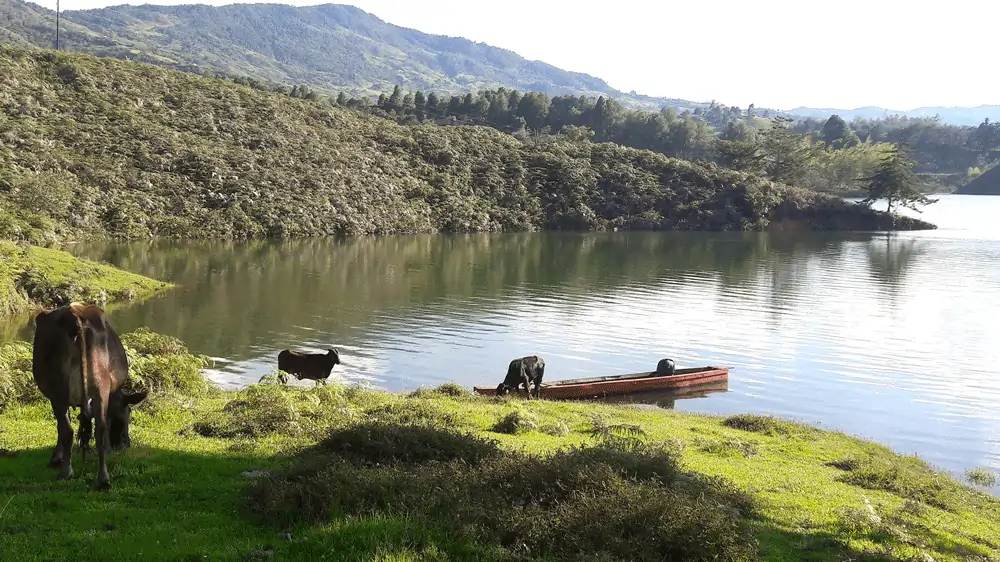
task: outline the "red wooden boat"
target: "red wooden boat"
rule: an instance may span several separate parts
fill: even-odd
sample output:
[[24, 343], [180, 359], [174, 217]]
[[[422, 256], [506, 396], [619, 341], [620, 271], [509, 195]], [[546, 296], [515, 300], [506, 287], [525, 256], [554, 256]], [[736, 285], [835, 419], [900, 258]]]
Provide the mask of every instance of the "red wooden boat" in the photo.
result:
[[[546, 399], [583, 399], [632, 394], [654, 390], [677, 389], [728, 381], [729, 368], [707, 366], [694, 368], [676, 369], [673, 375], [657, 376], [656, 371], [609, 376], [554, 381], [541, 384], [541, 398]], [[473, 389], [478, 395], [495, 396], [497, 387], [477, 387]], [[517, 396], [528, 396], [522, 387], [517, 390]]]

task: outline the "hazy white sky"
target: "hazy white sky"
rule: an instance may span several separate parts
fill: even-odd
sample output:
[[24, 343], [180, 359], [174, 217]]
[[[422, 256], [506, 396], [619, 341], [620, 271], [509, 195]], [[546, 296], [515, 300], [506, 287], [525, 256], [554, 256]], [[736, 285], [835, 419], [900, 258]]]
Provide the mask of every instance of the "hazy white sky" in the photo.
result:
[[[1000, 75], [994, 71], [996, 21], [1000, 20], [1000, 2], [993, 0], [960, 0], [912, 2], [901, 0], [842, 0], [821, 2], [797, 0], [682, 0], [618, 0], [611, 2], [584, 2], [564, 0], [506, 0], [499, 2], [456, 0], [333, 0], [360, 7], [386, 21], [430, 33], [460, 36], [512, 50], [523, 56], [603, 78], [619, 90], [701, 101], [715, 99], [726, 104], [790, 109], [799, 105], [842, 109], [874, 105], [902, 111], [928, 105], [969, 106], [1000, 103]], [[122, 4], [122, 0], [61, 0], [63, 10], [91, 8]], [[233, 0], [158, 0], [127, 3], [232, 5]], [[332, 2], [319, 0], [285, 0], [281, 3], [304, 6]], [[53, 9], [56, 0], [36, 0]]]

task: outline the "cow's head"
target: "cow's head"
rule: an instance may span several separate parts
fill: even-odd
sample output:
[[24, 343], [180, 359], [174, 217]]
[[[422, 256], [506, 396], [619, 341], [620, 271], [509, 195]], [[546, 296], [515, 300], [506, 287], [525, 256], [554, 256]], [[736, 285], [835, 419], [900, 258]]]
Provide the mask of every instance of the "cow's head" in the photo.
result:
[[506, 396], [510, 391], [510, 387], [506, 383], [502, 383], [498, 385], [496, 393], [497, 396]]
[[109, 438], [111, 447], [117, 449], [131, 447], [129, 432], [132, 407], [138, 405], [148, 397], [148, 391], [141, 391], [127, 394], [120, 390], [111, 394], [108, 407]]
[[339, 351], [335, 348], [329, 348], [327, 355], [332, 360], [332, 364], [335, 365], [340, 364], [340, 360]]

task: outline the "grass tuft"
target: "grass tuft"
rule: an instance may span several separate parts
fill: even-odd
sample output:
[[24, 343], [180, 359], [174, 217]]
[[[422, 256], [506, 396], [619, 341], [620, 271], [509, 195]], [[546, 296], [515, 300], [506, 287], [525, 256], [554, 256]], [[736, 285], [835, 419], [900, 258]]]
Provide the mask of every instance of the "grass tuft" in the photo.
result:
[[998, 478], [996, 474], [986, 468], [980, 467], [967, 469], [965, 473], [965, 477], [968, 482], [974, 485], [989, 488], [996, 486]]
[[566, 423], [557, 420], [555, 422], [542, 425], [539, 429], [544, 433], [556, 437], [564, 437], [570, 434], [570, 428]]
[[737, 455], [746, 458], [757, 456], [760, 452], [756, 444], [752, 442], [732, 437], [727, 437], [722, 439], [711, 439], [701, 438], [696, 441], [700, 451], [711, 454], [726, 456], [730, 456]]
[[866, 489], [886, 491], [904, 498], [919, 501], [949, 511], [957, 510], [962, 503], [965, 492], [959, 484], [944, 474], [934, 471], [923, 461], [915, 457], [886, 455], [875, 452], [833, 461], [827, 464], [846, 472], [836, 480]]
[[752, 414], [742, 414], [729, 417], [723, 420], [722, 425], [729, 428], [772, 436], [779, 436], [788, 435], [794, 432], [796, 428], [793, 424], [771, 417]]
[[537, 416], [532, 412], [521, 410], [513, 410], [505, 415], [496, 422], [492, 428], [494, 432], [512, 435], [527, 433], [538, 429], [539, 424]]
[[461, 421], [454, 414], [447, 411], [441, 406], [436, 403], [428, 401], [418, 401], [408, 400], [406, 401], [392, 401], [373, 407], [366, 411], [366, 415], [371, 419], [388, 423], [410, 424], [415, 423], [441, 424], [453, 426], [460, 425]]

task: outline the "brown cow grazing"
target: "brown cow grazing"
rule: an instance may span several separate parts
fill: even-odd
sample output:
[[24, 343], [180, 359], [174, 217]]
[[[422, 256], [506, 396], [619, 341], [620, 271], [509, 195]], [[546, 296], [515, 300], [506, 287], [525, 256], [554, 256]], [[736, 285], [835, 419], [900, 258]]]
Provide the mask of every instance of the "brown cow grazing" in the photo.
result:
[[285, 349], [278, 354], [278, 369], [295, 376], [298, 380], [307, 379], [325, 383], [331, 374], [335, 365], [340, 364], [339, 350], [331, 347], [326, 354], [313, 354], [297, 352]]
[[36, 317], [33, 347], [33, 374], [36, 384], [44, 396], [49, 399], [57, 424], [58, 439], [49, 466], [59, 467], [59, 475], [63, 480], [72, 477], [71, 455], [73, 442], [73, 430], [69, 411], [71, 407], [80, 408], [80, 445], [84, 456], [93, 428], [91, 418], [96, 418], [96, 441], [100, 467], [94, 487], [103, 491], [111, 487], [105, 455], [110, 446], [125, 447], [130, 446], [129, 429], [131, 407], [145, 400], [147, 392], [124, 395], [122, 388], [128, 378], [128, 362], [124, 348], [118, 336], [105, 319], [103, 310], [96, 306], [74, 303], [67, 306], [42, 312]]
[[545, 364], [543, 359], [537, 356], [527, 356], [522, 358], [511, 360], [505, 379], [497, 388], [497, 396], [505, 396], [512, 390], [517, 390], [522, 383], [530, 400], [531, 394], [530, 384], [534, 385], [535, 398], [540, 398], [540, 388], [544, 374]]

